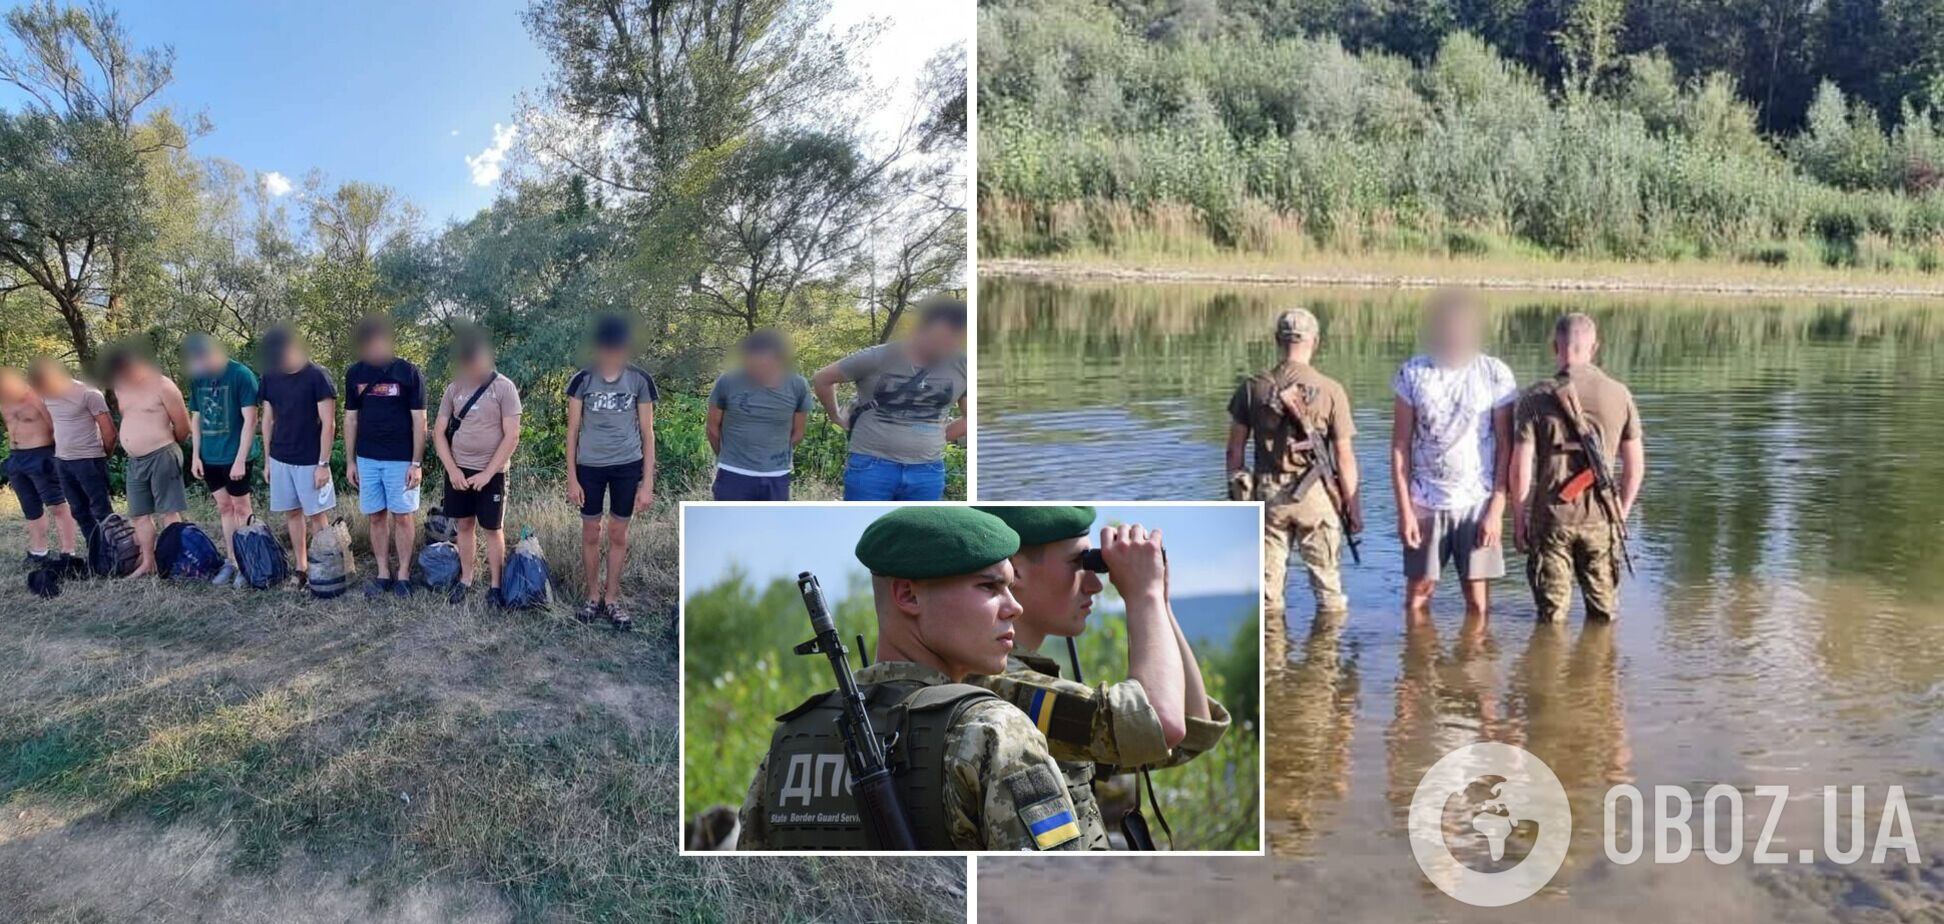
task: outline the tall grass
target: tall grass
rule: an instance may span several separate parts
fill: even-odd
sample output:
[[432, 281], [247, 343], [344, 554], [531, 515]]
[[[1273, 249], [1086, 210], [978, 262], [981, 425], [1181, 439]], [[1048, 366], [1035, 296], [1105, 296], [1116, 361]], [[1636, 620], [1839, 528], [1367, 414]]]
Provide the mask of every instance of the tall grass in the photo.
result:
[[1932, 113], [1907, 109], [1897, 127], [1885, 132], [1867, 107], [1850, 107], [1833, 86], [1825, 87], [1800, 138], [1769, 139], [1757, 134], [1755, 113], [1719, 74], [1679, 81], [1663, 58], [1639, 56], [1610, 84], [1549, 93], [1543, 82], [1469, 35], [1456, 34], [1422, 67], [1382, 53], [1348, 53], [1332, 38], [1215, 37], [1148, 41], [1095, 0], [1062, 0], [1041, 5], [987, 4], [980, 16], [980, 244], [986, 255], [1043, 255], [1072, 252], [1310, 254], [1569, 255], [1643, 261], [1714, 260], [1933, 272], [1944, 264], [1944, 148]]

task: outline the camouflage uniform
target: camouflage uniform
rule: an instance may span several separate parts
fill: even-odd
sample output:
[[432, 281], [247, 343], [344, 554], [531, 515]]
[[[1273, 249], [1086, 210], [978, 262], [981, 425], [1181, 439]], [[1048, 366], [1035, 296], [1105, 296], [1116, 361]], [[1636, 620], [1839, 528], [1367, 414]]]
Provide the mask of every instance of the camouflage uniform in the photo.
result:
[[[1328, 489], [1316, 481], [1299, 497], [1291, 495], [1310, 467], [1308, 451], [1310, 437], [1320, 435], [1339, 442], [1355, 436], [1348, 397], [1340, 384], [1304, 363], [1289, 363], [1243, 381], [1228, 404], [1232, 422], [1249, 427], [1254, 457], [1253, 485], [1246, 498], [1265, 502], [1265, 530], [1262, 592], [1266, 609], [1283, 609], [1290, 548], [1293, 542], [1307, 567], [1310, 584], [1320, 611], [1340, 611], [1346, 607], [1339, 569], [1340, 545], [1344, 533]], [[1320, 426], [1321, 434], [1311, 434], [1306, 426], [1289, 418], [1279, 396], [1291, 386], [1302, 388], [1311, 421]]]
[[1060, 678], [1059, 663], [1039, 654], [1016, 653], [1008, 657], [1007, 671], [1003, 675], [972, 677], [966, 682], [985, 687], [1015, 705], [1045, 734], [1051, 754], [1056, 759], [1076, 809], [1083, 845], [1091, 851], [1111, 848], [1106, 825], [1092, 786], [1098, 764], [1128, 770], [1160, 768], [1182, 764], [1213, 747], [1226, 732], [1232, 720], [1220, 704], [1210, 699], [1211, 719], [1188, 718], [1186, 736], [1172, 751], [1166, 746], [1158, 717], [1138, 679], [1093, 687]]
[[1638, 413], [1629, 389], [1589, 363], [1563, 369], [1559, 375], [1527, 388], [1515, 409], [1514, 440], [1534, 446], [1534, 474], [1527, 516], [1528, 555], [1527, 570], [1540, 622], [1563, 619], [1570, 609], [1573, 585], [1579, 584], [1589, 619], [1610, 619], [1618, 615], [1618, 532], [1592, 489], [1569, 501], [1560, 496], [1563, 487], [1587, 466], [1579, 434], [1556, 393], [1568, 381], [1580, 400], [1586, 422], [1597, 434], [1610, 463], [1617, 466], [1620, 443], [1642, 438]]
[[[942, 753], [944, 763], [943, 812], [949, 843], [919, 844], [921, 850], [1081, 850], [1083, 842], [1074, 815], [1073, 805], [1046, 745], [1046, 739], [1020, 711], [1001, 699], [989, 697], [967, 706], [944, 735]], [[775, 849], [770, 837], [772, 806], [780, 801], [767, 787], [769, 755], [764, 756], [740, 813], [739, 850]], [[908, 662], [886, 661], [855, 671], [855, 680], [868, 694], [870, 686], [911, 681], [926, 686], [951, 684], [949, 677], [931, 668]], [[907, 806], [907, 811], [925, 811], [925, 807]]]

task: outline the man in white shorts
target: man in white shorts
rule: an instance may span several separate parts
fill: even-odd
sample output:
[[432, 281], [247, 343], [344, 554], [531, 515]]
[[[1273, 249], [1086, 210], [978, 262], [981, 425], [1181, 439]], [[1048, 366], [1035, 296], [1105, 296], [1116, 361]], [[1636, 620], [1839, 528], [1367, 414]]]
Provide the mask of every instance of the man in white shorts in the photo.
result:
[[1404, 550], [1407, 622], [1428, 619], [1430, 601], [1445, 562], [1451, 564], [1462, 582], [1468, 624], [1484, 620], [1489, 606], [1488, 581], [1505, 576], [1505, 564], [1500, 539], [1506, 496], [1512, 410], [1518, 391], [1515, 377], [1505, 363], [1481, 352], [1485, 308], [1476, 294], [1465, 289], [1435, 292], [1427, 307], [1427, 351], [1402, 365], [1393, 383], [1395, 395], [1390, 467], [1398, 508], [1398, 527]]
[[264, 366], [259, 392], [263, 437], [269, 453], [268, 476], [271, 512], [284, 514], [293, 552], [295, 585], [300, 588], [307, 584], [307, 551], [310, 538], [327, 527], [327, 513], [337, 507], [330, 465], [335, 433], [337, 391], [329, 373], [310, 360], [292, 332], [281, 328], [270, 331], [263, 340]]

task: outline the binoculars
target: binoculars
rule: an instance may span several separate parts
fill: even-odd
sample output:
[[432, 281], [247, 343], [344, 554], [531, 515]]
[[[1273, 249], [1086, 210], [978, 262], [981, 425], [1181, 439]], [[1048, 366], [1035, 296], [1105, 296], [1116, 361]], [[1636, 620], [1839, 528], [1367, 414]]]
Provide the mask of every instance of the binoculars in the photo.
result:
[[1083, 569], [1096, 573], [1106, 573], [1110, 570], [1101, 550], [1090, 548], [1081, 553], [1079, 564]]

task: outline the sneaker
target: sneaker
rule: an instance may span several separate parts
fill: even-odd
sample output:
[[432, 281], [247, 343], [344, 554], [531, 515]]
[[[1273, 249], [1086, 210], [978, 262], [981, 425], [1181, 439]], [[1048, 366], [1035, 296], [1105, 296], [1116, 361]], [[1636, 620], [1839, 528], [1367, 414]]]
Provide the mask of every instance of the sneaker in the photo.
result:
[[391, 593], [395, 596], [402, 598], [408, 598], [412, 595], [413, 589], [412, 585], [409, 579], [394, 579], [391, 583]]
[[25, 556], [25, 568], [30, 571], [52, 566], [57, 566], [57, 560], [51, 552], [30, 553]]
[[447, 598], [449, 604], [456, 605], [464, 603], [471, 589], [470, 585], [462, 582], [460, 583], [455, 583], [448, 593]]
[[599, 599], [590, 599], [582, 604], [575, 614], [576, 619], [583, 624], [589, 624], [608, 618], [608, 608]]
[[301, 591], [308, 589], [308, 578], [307, 571], [303, 570], [298, 570], [293, 572], [290, 580], [289, 587], [294, 590]]
[[225, 561], [215, 576], [211, 579], [211, 584], [215, 586], [229, 585], [240, 579], [240, 574], [233, 562]]
[[236, 572], [230, 586], [238, 590], [249, 589], [250, 585], [246, 577], [241, 573], [240, 569], [236, 569]]
[[486, 601], [489, 607], [497, 609], [504, 608], [505, 604], [501, 588], [497, 587], [489, 587], [486, 597]]
[[634, 625], [631, 615], [620, 604], [608, 604], [606, 608], [608, 618], [615, 630], [623, 632], [632, 631]]
[[366, 584], [365, 595], [368, 600], [377, 598], [392, 591], [394, 581], [389, 578], [375, 578]]

